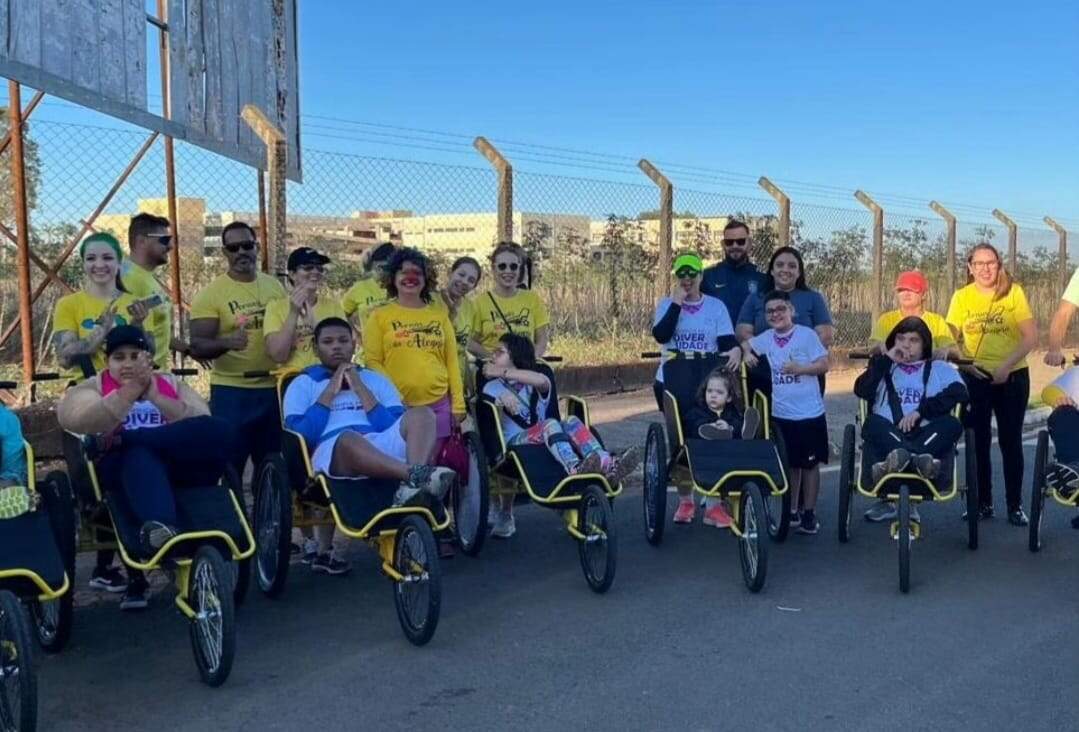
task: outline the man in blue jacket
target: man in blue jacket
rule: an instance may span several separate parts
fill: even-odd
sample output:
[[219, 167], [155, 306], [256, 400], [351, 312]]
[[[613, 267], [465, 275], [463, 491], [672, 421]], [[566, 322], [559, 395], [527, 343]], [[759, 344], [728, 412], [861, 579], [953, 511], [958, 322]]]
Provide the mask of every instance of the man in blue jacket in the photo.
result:
[[314, 329], [315, 349], [321, 363], [307, 368], [290, 383], [284, 398], [283, 409], [286, 428], [300, 433], [312, 450], [313, 469], [334, 477], [354, 477], [389, 478], [402, 481], [395, 497], [395, 505], [403, 505], [422, 492], [440, 500], [457, 477], [451, 469], [430, 465], [436, 442], [435, 414], [429, 407], [405, 408], [392, 381], [375, 371], [352, 364], [356, 341], [352, 326], [342, 318], [330, 317], [319, 322]]
[[764, 276], [749, 259], [749, 248], [751, 241], [748, 226], [743, 222], [732, 218], [724, 228], [723, 236], [724, 258], [721, 262], [704, 270], [701, 288], [703, 293], [720, 299], [727, 308], [732, 323], [736, 323], [742, 306], [748, 295], [755, 293], [763, 287]]

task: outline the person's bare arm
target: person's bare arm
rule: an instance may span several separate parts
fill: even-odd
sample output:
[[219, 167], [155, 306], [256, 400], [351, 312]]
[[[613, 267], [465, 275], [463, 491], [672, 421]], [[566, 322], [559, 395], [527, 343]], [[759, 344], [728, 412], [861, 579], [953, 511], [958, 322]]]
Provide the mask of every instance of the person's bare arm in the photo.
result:
[[816, 325], [814, 329], [822, 343], [826, 348], [830, 348], [833, 344], [835, 332], [835, 327], [830, 324], [824, 324], [820, 325]]
[[540, 358], [546, 353], [549, 343], [550, 331], [550, 327], [545, 325], [536, 329], [535, 336], [535, 349], [536, 357]]
[[739, 342], [746, 342], [755, 335], [753, 324], [741, 323], [736, 326], [736, 336]]
[[479, 359], [484, 360], [489, 360], [491, 356], [491, 352], [486, 349], [481, 343], [474, 338], [470, 338], [467, 348], [467, 350]]
[[199, 318], [190, 321], [190, 352], [195, 359], [212, 360], [231, 350], [242, 350], [246, 347], [247, 339], [246, 331], [242, 328], [227, 336], [223, 337], [219, 336], [220, 322], [217, 318]]
[[299, 313], [291, 309], [290, 310], [280, 330], [265, 335], [264, 343], [267, 354], [275, 363], [282, 364], [288, 361], [292, 354], [299, 317]]

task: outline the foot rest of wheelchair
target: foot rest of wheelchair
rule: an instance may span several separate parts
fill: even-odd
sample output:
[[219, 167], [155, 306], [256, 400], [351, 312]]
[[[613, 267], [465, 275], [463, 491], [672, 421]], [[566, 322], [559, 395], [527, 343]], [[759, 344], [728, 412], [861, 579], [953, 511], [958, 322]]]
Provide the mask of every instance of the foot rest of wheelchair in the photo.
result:
[[[877, 494], [882, 497], [889, 494], [898, 495], [901, 485], [906, 484], [909, 489], [911, 496], [917, 496], [925, 500], [932, 500], [934, 495], [921, 479], [914, 479], [907, 481], [900, 479], [894, 479], [883, 484]], [[954, 453], [941, 460], [941, 468], [938, 477], [933, 481], [938, 492], [943, 493], [950, 492], [952, 488], [953, 474], [955, 457]], [[871, 477], [871, 465], [869, 455], [863, 452], [862, 461], [862, 488], [866, 491], [872, 491], [874, 487]], [[910, 470], [912, 475], [916, 475], [911, 467]]]
[[[241, 551], [248, 549], [244, 528], [237, 513], [229, 491], [224, 486], [182, 488], [174, 492], [177, 508], [178, 521], [176, 528], [181, 535], [190, 533], [208, 531], [220, 531], [227, 534]], [[140, 538], [141, 523], [131, 511], [125, 498], [115, 491], [106, 491], [105, 500], [117, 531], [119, 540], [131, 557], [143, 560], [148, 558], [142, 550]], [[226, 559], [232, 558], [227, 545], [218, 538], [204, 541], [179, 542], [169, 554], [169, 558], [184, 558], [193, 556], [198, 547], [207, 543], [217, 545]]]
[[[394, 497], [400, 484], [398, 481], [366, 478], [327, 478], [326, 479], [332, 501], [344, 525], [355, 532], [361, 530], [380, 513], [393, 507]], [[379, 531], [396, 529], [407, 514], [394, 513], [385, 517], [378, 522], [377, 527]], [[418, 503], [409, 505], [428, 508], [440, 523], [445, 517], [445, 511], [441, 505], [435, 506], [433, 502], [420, 499]]]
[[[11, 570], [32, 572], [40, 577], [51, 589], [58, 590], [63, 586], [65, 569], [54, 536], [48, 514], [42, 509], [10, 519], [0, 519], [0, 573]], [[10, 590], [20, 597], [35, 597], [42, 592], [33, 581], [24, 577], [0, 578], [0, 589]]]
[[[524, 476], [521, 476], [511, 457], [503, 463], [499, 473], [512, 478], [526, 480], [533, 494], [542, 500], [551, 497], [560, 484], [570, 477], [559, 462], [553, 457], [544, 445], [514, 445], [509, 448], [509, 453], [515, 456], [519, 459]], [[567, 498], [578, 497], [591, 482], [584, 480], [575, 480], [564, 486], [555, 497], [555, 501]]]
[[[686, 449], [694, 480], [702, 488], [709, 489], [726, 476], [733, 473], [746, 472], [763, 473], [769, 476], [777, 489], [783, 489], [787, 484], [775, 442], [768, 440], [706, 440], [693, 438], [686, 441]], [[771, 489], [767, 482], [758, 476], [744, 476], [734, 475], [722, 484], [724, 492], [738, 491], [746, 482], [757, 482], [766, 493]]]

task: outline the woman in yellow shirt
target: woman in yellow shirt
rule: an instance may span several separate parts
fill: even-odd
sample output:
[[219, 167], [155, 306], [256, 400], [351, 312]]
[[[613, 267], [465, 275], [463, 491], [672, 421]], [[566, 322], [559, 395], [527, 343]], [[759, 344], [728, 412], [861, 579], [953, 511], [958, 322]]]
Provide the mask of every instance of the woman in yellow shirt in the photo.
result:
[[288, 370], [300, 370], [320, 362], [313, 348], [313, 332], [318, 322], [329, 317], [347, 318], [340, 303], [328, 296], [321, 296], [320, 290], [325, 281], [325, 266], [331, 262], [327, 256], [310, 247], [300, 247], [290, 253], [287, 262], [288, 277], [291, 289], [287, 297], [271, 301], [266, 308], [263, 331], [265, 351], [272, 361]]
[[946, 319], [960, 341], [963, 357], [974, 359], [974, 367], [964, 369], [963, 376], [970, 395], [967, 425], [974, 430], [977, 465], [977, 481], [981, 518], [991, 518], [994, 514], [992, 499], [990, 449], [992, 437], [991, 420], [995, 413], [998, 430], [998, 441], [1002, 457], [1009, 523], [1024, 527], [1028, 520], [1021, 506], [1021, 497], [1024, 462], [1022, 439], [1023, 421], [1029, 398], [1030, 378], [1025, 357], [1038, 343], [1037, 328], [1023, 289], [1005, 271], [999, 252], [990, 243], [980, 243], [973, 248], [967, 258], [968, 284], [953, 294]]
[[528, 337], [535, 345], [536, 357], [544, 355], [549, 344], [550, 320], [545, 305], [534, 291], [519, 289], [520, 278], [526, 264], [526, 257], [523, 249], [517, 243], [503, 242], [496, 246], [490, 258], [494, 282], [492, 289], [474, 301], [475, 309], [472, 324], [472, 334], [468, 349], [479, 359], [489, 360], [502, 335], [511, 332]]
[[464, 256], [455, 260], [450, 268], [449, 281], [434, 300], [435, 306], [446, 310], [454, 329], [460, 372], [469, 388], [467, 350], [472, 331], [472, 323], [475, 311], [475, 303], [469, 296], [476, 288], [482, 275], [481, 265], [477, 260], [469, 256]]

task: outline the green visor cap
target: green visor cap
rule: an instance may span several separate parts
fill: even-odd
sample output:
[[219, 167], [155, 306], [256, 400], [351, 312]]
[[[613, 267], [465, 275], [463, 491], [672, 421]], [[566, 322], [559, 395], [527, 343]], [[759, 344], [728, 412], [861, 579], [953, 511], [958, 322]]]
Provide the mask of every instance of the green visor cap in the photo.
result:
[[703, 269], [703, 263], [699, 256], [692, 254], [684, 254], [677, 257], [674, 261], [672, 268], [672, 272], [676, 274], [685, 269], [691, 269], [695, 273], [700, 273]]

